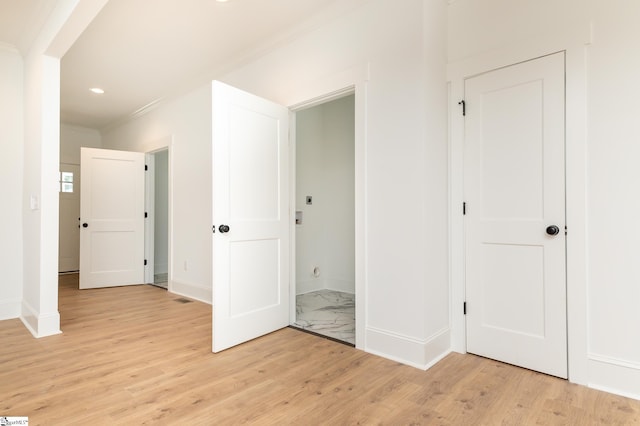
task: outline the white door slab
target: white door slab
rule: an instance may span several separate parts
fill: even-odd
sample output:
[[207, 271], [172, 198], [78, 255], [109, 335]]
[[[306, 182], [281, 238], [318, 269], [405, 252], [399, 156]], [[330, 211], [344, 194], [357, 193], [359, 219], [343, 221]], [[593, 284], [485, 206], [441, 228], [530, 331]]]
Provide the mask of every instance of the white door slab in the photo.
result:
[[[564, 54], [560, 53], [475, 76], [465, 81], [466, 116], [465, 121], [465, 192], [466, 210], [465, 223], [466, 255], [467, 351], [473, 353], [560, 377], [567, 378], [565, 222], [564, 97]], [[546, 229], [557, 225], [559, 233], [551, 236]]]
[[289, 163], [288, 110], [284, 107], [221, 83], [213, 82], [213, 222], [215, 229], [213, 240], [213, 351], [217, 352], [287, 326], [289, 322]]
[[80, 289], [142, 284], [144, 281], [144, 194], [145, 166], [143, 153], [87, 148], [81, 148], [81, 169], [82, 183], [81, 194]]
[[76, 164], [72, 164], [60, 163], [61, 180], [59, 198], [59, 272], [70, 272], [79, 270], [80, 236], [79, 220], [80, 214], [80, 190], [81, 186], [80, 177], [80, 166]]

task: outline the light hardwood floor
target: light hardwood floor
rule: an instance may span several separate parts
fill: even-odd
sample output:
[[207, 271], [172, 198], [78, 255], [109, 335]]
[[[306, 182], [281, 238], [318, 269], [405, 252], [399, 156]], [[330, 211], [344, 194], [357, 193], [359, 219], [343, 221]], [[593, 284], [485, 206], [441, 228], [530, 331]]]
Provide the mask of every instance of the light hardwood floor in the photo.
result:
[[215, 355], [211, 353], [211, 307], [198, 302], [180, 303], [177, 296], [151, 286], [141, 286], [77, 291], [77, 276], [63, 276], [60, 283], [60, 309], [63, 334], [34, 340], [19, 320], [0, 321], [0, 416], [29, 416], [30, 425], [140, 425], [145, 424], [214, 425], [239, 424], [348, 425], [355, 424], [420, 425], [568, 425], [640, 425], [640, 402], [596, 391], [541, 374], [470, 355], [452, 354], [426, 372], [359, 351], [353, 348], [292, 329], [283, 330]]

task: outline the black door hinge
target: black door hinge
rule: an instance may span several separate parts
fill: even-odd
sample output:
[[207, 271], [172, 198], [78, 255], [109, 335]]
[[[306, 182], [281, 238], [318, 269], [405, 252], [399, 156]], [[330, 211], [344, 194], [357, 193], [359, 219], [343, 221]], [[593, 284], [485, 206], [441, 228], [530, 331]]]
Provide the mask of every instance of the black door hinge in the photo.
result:
[[465, 116], [466, 116], [466, 104], [465, 100], [461, 100], [461, 101], [457, 103], [460, 105], [462, 105], [462, 115]]
[[145, 212], [144, 215], [145, 218], [148, 218], [148, 212]]
[[216, 228], [214, 224], [212, 227], [212, 232], [215, 233], [215, 230]]
[[145, 171], [148, 171], [148, 165], [145, 164]]
[[147, 259], [144, 259], [144, 266], [147, 266]]
[[466, 202], [463, 202], [463, 215], [466, 215]]
[[466, 315], [467, 313], [467, 306], [466, 302], [467, 301], [463, 302], [463, 314]]

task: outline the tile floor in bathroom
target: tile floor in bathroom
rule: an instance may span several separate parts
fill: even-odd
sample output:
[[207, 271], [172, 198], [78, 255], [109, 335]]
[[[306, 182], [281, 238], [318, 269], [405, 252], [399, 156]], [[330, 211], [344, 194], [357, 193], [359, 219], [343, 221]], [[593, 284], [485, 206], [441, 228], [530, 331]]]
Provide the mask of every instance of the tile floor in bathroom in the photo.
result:
[[353, 294], [330, 290], [320, 290], [296, 296], [296, 320], [293, 325], [300, 328], [343, 341], [350, 344], [355, 344], [355, 295]]

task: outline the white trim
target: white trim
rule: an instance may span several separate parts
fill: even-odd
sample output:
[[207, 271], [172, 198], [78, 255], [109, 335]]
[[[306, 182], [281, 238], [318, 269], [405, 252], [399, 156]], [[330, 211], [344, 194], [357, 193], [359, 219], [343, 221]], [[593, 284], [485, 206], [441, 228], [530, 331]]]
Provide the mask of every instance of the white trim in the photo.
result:
[[207, 304], [212, 305], [212, 289], [207, 287], [202, 286], [197, 284], [175, 281], [170, 279], [168, 284], [169, 286], [169, 292], [178, 295], [183, 296], [200, 301]]
[[61, 334], [60, 325], [60, 316], [57, 311], [49, 314], [39, 314], [27, 301], [23, 300], [22, 303], [22, 315], [19, 317], [27, 329], [31, 332], [34, 337], [39, 338], [59, 334]]
[[366, 327], [366, 339], [367, 343], [366, 352], [408, 365], [424, 370], [427, 370], [441, 360], [451, 352], [450, 347], [451, 336], [449, 327], [441, 330], [425, 340], [417, 339], [397, 333], [372, 327]]
[[144, 268], [144, 277], [145, 283], [150, 284], [154, 283], [155, 259], [155, 158], [153, 153], [146, 152], [145, 155], [145, 215], [144, 230], [145, 234], [144, 251], [144, 257], [146, 261]]
[[589, 380], [587, 385], [592, 388], [634, 399], [640, 400], [640, 393], [636, 384], [640, 382], [640, 364], [638, 363], [604, 356], [596, 354], [589, 354], [588, 368], [589, 370]]

